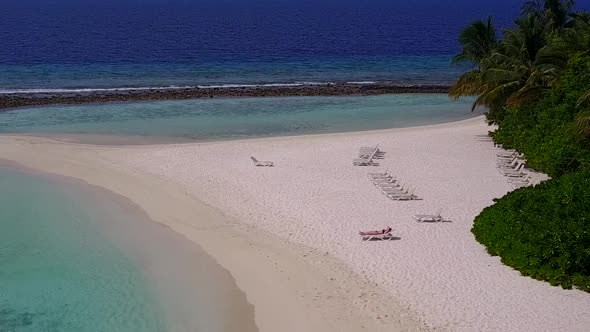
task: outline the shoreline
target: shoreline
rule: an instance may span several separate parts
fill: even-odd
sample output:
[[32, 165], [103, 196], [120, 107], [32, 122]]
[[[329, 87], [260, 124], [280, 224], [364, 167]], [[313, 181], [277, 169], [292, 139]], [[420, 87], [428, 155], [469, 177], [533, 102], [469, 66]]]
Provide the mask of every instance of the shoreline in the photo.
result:
[[93, 146], [140, 147], [138, 146], [149, 147], [179, 145], [196, 144], [210, 144], [234, 142], [242, 142], [262, 140], [268, 140], [291, 139], [301, 137], [334, 137], [350, 135], [359, 135], [363, 133], [381, 133], [385, 134], [393, 130], [399, 131], [410, 130], [417, 128], [427, 129], [432, 127], [436, 127], [448, 125], [459, 125], [465, 122], [471, 121], [476, 118], [480, 118], [484, 115], [474, 115], [468, 118], [439, 123], [406, 127], [396, 127], [381, 129], [375, 129], [359, 130], [339, 132], [315, 133], [306, 133], [286, 135], [268, 136], [236, 137], [201, 139], [183, 139], [164, 137], [154, 137], [122, 135], [94, 134], [47, 133], [0, 133], [0, 137], [4, 136], [15, 137], [28, 137], [45, 138], [59, 142], [74, 144]]
[[[424, 331], [422, 324], [415, 321], [412, 314], [404, 308], [396, 306], [394, 301], [379, 287], [367, 281], [359, 282], [356, 276], [342, 263], [326, 254], [305, 246], [291, 244], [267, 232], [241, 223], [187, 193], [185, 189], [172, 182], [129, 168], [120, 169], [122, 165], [103, 159], [102, 152], [112, 151], [123, 152], [119, 147], [95, 147], [57, 142], [50, 139], [0, 136], [0, 148], [5, 152], [3, 158], [42, 172], [75, 178], [125, 197], [141, 207], [151, 219], [169, 228], [194, 242], [232, 274], [239, 288], [254, 306], [256, 324], [260, 331], [360, 331]], [[194, 216], [199, 216], [200, 223], [194, 223]], [[159, 188], [157, 193], [151, 188]]]
[[270, 86], [260, 85], [236, 87], [191, 87], [134, 89], [84, 91], [36, 92], [20, 92], [0, 94], [0, 112], [14, 109], [38, 106], [88, 104], [122, 102], [195, 99], [210, 98], [278, 97], [299, 96], [343, 96], [366, 95], [398, 94], [405, 93], [447, 93], [451, 86], [445, 85], [401, 85], [389, 83], [329, 83], [325, 84]]
[[[0, 145], [4, 158], [20, 160], [53, 173], [66, 173], [128, 197], [145, 209], [152, 219], [167, 225], [200, 245], [230, 272], [255, 308], [256, 322], [261, 331], [287, 330], [341, 331], [444, 330], [459, 331], [482, 330], [531, 331], [559, 329], [581, 330], [590, 323], [588, 312], [590, 296], [578, 290], [564, 290], [524, 276], [502, 264], [498, 257], [490, 257], [470, 233], [474, 215], [512, 189], [495, 168], [495, 148], [487, 136], [488, 127], [481, 116], [456, 122], [420, 127], [302, 136], [263, 138], [248, 140], [164, 145], [111, 147], [59, 142], [49, 139], [18, 136], [0, 136]], [[380, 194], [366, 178], [366, 173], [388, 170], [417, 188], [416, 193], [424, 200], [412, 202], [393, 202]], [[377, 144], [387, 152], [379, 167], [352, 167], [350, 162], [359, 146]], [[382, 228], [391, 224], [398, 241], [360, 242], [357, 231]], [[440, 224], [417, 224], [411, 217], [413, 213], [429, 213], [443, 206], [443, 216], [453, 222]], [[276, 162], [274, 168], [253, 168], [249, 155]], [[194, 222], [195, 215], [208, 215], [204, 224]]]
[[[195, 243], [161, 224], [150, 219], [142, 208], [127, 198], [101, 187], [89, 184], [77, 178], [49, 173], [0, 158], [0, 169], [5, 168], [33, 178], [39, 178], [48, 183], [59, 191], [65, 191], [79, 199], [85, 211], [94, 211], [97, 221], [91, 224], [99, 234], [97, 238], [117, 248], [124, 258], [131, 260], [149, 287], [150, 295], [156, 298], [155, 304], [161, 311], [162, 317], [171, 331], [233, 331], [240, 330], [253, 332], [258, 330], [254, 323], [254, 310], [252, 305], [246, 301], [246, 296], [237, 286], [228, 271], [224, 269]], [[96, 213], [105, 208], [107, 213]]]

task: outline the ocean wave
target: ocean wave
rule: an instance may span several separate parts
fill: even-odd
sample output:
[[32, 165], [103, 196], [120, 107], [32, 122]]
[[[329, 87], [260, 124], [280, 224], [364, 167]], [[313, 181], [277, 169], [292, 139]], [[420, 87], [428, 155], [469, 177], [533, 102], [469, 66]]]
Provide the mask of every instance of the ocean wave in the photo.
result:
[[276, 87], [288, 87], [311, 86], [318, 86], [334, 84], [333, 82], [295, 82], [291, 83], [275, 83], [253, 84], [231, 84], [209, 85], [198, 85], [197, 87], [202, 89], [223, 88], [243, 88]]
[[[105, 92], [126, 92], [155, 90], [159, 91], [168, 90], [201, 89], [221, 89], [244, 88], [270, 88], [293, 87], [328, 86], [336, 84], [361, 85], [374, 85], [378, 84], [391, 85], [402, 87], [418, 87], [430, 84], [425, 83], [415, 84], [396, 81], [370, 81], [366, 81], [318, 82], [311, 81], [289, 82], [263, 83], [248, 83], [244, 84], [236, 83], [201, 85], [182, 85], [160, 86], [128, 87], [94, 88], [4, 88], [0, 88], [0, 95], [20, 94], [21, 95], [26, 94], [30, 95], [37, 94], [72, 94], [76, 93], [87, 94]], [[438, 83], [430, 83], [434, 86]]]
[[30, 88], [26, 89], [14, 88], [0, 88], [0, 95], [5, 94], [26, 94], [79, 93], [114, 92], [136, 91], [159, 90], [172, 90], [193, 89], [197, 88], [202, 89], [206, 89], [241, 88], [259, 88], [282, 87], [318, 86], [323, 86], [333, 84], [333, 82], [292, 82], [290, 83], [272, 83], [250, 84], [223, 84], [201, 85], [169, 86], [128, 87], [98, 88]]
[[375, 81], [350, 81], [345, 83], [349, 84], [362, 85], [366, 85], [377, 84], [377, 82]]

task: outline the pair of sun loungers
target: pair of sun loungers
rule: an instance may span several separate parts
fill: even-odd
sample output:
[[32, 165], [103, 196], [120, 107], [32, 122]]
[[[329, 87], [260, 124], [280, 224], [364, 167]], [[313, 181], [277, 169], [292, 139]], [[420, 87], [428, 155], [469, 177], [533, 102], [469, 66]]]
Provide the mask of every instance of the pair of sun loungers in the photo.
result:
[[[395, 239], [391, 232], [392, 232], [391, 226], [382, 230], [366, 231], [360, 231], [359, 234], [363, 241], [380, 240], [390, 240]], [[444, 220], [441, 215], [442, 209], [440, 209], [433, 214], [416, 214], [412, 217], [418, 222], [443, 222]]]
[[359, 149], [358, 158], [352, 159], [353, 166], [372, 166], [377, 164], [372, 159], [378, 158], [382, 158], [384, 153], [383, 151], [379, 149], [378, 145], [374, 146], [375, 147], [369, 146], [364, 146]]
[[393, 200], [398, 201], [415, 200], [419, 198], [414, 194], [415, 188], [411, 188], [404, 184], [402, 184], [401, 180], [394, 176], [390, 174], [387, 171], [383, 173], [369, 173], [368, 176], [370, 180], [384, 195]]

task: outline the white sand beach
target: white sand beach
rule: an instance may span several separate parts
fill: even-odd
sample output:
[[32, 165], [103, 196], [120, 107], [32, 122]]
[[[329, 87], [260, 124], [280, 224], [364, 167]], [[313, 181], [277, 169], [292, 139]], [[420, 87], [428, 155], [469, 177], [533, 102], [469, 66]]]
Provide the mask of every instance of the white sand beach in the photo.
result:
[[[489, 255], [470, 233], [474, 217], [495, 198], [502, 196], [512, 188], [495, 167], [495, 148], [486, 135], [489, 129], [481, 116], [460, 122], [424, 127], [336, 134], [256, 139], [239, 141], [143, 146], [92, 146], [24, 136], [0, 136], [0, 157], [47, 172], [79, 178], [127, 197], [144, 209], [151, 218], [168, 226], [197, 243], [230, 272], [255, 308], [257, 324], [261, 331], [398, 331], [421, 330], [480, 331], [587, 331], [590, 327], [590, 294], [575, 290], [566, 290], [523, 276]], [[388, 170], [415, 188], [421, 200], [404, 202], [392, 201], [379, 192], [367, 178], [367, 173]], [[387, 153], [378, 167], [353, 167], [351, 162], [361, 145], [377, 145]], [[358, 230], [380, 229], [391, 226], [396, 240], [362, 242]], [[416, 223], [411, 216], [416, 213], [430, 213], [443, 207], [442, 215], [451, 223]], [[250, 157], [274, 161], [276, 167], [254, 167]]]

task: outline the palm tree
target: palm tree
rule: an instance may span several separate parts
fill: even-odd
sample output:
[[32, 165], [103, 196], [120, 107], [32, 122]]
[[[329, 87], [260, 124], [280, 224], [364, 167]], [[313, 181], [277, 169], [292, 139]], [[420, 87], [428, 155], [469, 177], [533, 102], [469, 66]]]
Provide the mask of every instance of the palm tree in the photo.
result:
[[453, 58], [452, 63], [466, 62], [479, 67], [481, 60], [490, 56], [497, 42], [496, 35], [496, 30], [493, 24], [491, 15], [486, 22], [479, 20], [473, 22], [466, 28], [462, 31], [459, 37], [459, 42], [462, 47], [462, 52]]
[[563, 29], [558, 35], [554, 35], [550, 43], [553, 49], [559, 49], [563, 52], [571, 54], [579, 52], [586, 52], [590, 53], [590, 14], [586, 13], [577, 13], [572, 15], [574, 19], [570, 28]]
[[560, 71], [566, 66], [567, 56], [559, 50], [548, 48], [548, 34], [550, 27], [542, 20], [536, 16], [532, 15], [517, 21], [518, 28], [506, 31], [505, 37], [492, 57], [493, 65], [482, 74], [485, 81], [490, 81], [494, 89], [481, 99], [488, 101], [492, 98], [497, 102], [515, 105], [535, 99], [554, 84]]
[[574, 20], [574, 22], [590, 23], [590, 13], [586, 12], [574, 12], [576, 13], [572, 13], [571, 16]]
[[[490, 15], [486, 22], [480, 20], [472, 22], [469, 26], [462, 31], [459, 37], [459, 42], [462, 47], [462, 52], [452, 59], [452, 63], [458, 63], [465, 62], [471, 64], [474, 68], [461, 76], [451, 89], [449, 93], [451, 98], [456, 99], [462, 96], [480, 95], [482, 66], [484, 60], [490, 57], [497, 43], [496, 30]], [[478, 105], [473, 104], [473, 110]]]
[[534, 15], [546, 21], [554, 32], [565, 27], [571, 26], [571, 22], [572, 12], [575, 5], [575, 0], [530, 0], [532, 1], [527, 1], [523, 4], [521, 12], [523, 17]]
[[488, 107], [491, 112], [506, 105], [515, 105], [531, 100], [537, 97], [552, 85], [560, 70], [565, 64], [565, 57], [559, 51], [546, 49], [548, 37], [548, 24], [536, 15], [531, 15], [517, 21], [517, 27], [506, 31], [504, 39], [499, 43], [494, 44], [493, 51], [478, 61], [478, 68], [462, 75], [451, 89], [449, 94], [454, 100], [466, 95], [478, 96], [473, 106], [484, 105]]

